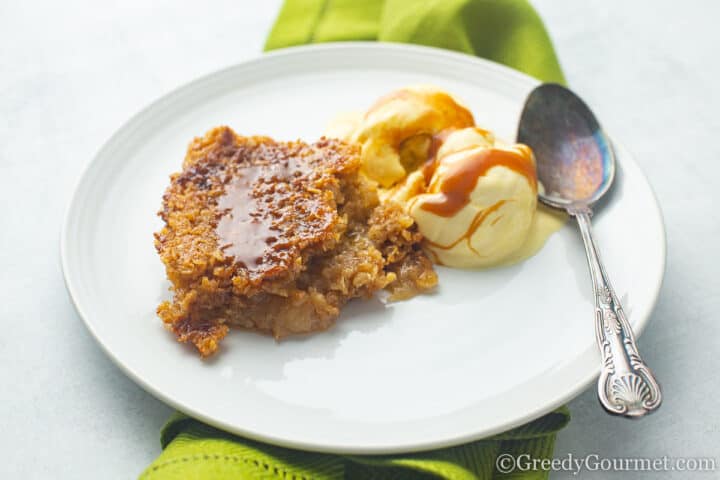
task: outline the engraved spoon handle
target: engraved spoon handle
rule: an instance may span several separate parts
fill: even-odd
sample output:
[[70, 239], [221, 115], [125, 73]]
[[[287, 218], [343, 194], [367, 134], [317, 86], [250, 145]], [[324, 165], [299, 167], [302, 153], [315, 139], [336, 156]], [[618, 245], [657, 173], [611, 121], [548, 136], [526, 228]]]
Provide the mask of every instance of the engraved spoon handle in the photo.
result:
[[602, 367], [598, 383], [598, 396], [602, 405], [609, 413], [631, 417], [640, 417], [657, 409], [661, 403], [662, 397], [660, 388], [651, 371], [643, 361], [638, 351], [632, 330], [626, 318], [619, 300], [614, 292], [600, 258], [593, 236], [591, 224], [592, 210], [587, 207], [567, 209], [577, 220], [584, 242], [590, 273], [592, 278], [595, 306], [595, 321], [596, 339], [602, 355]]

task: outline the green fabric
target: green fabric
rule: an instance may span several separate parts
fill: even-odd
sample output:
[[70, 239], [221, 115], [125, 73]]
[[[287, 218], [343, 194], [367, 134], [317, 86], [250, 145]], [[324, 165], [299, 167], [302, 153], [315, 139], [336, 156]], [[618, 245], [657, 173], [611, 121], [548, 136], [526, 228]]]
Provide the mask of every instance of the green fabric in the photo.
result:
[[[411, 479], [438, 478], [452, 480], [530, 480], [547, 478], [547, 471], [514, 472], [502, 475], [495, 468], [495, 460], [500, 454], [527, 455], [535, 459], [552, 458], [556, 434], [570, 419], [568, 409], [562, 408], [518, 428], [490, 438], [454, 447], [419, 453], [378, 456], [340, 456], [300, 451], [278, 447], [234, 436], [177, 413], [168, 422], [161, 434], [162, 453], [140, 476], [141, 480], [213, 480], [246, 479], [323, 480], [340, 479]], [[372, 40], [412, 43], [445, 48], [480, 56], [509, 66], [549, 82], [564, 83], [564, 78], [550, 40], [541, 21], [531, 6], [525, 0], [286, 0], [265, 46], [266, 50], [318, 42]]]
[[570, 417], [567, 409], [563, 407], [523, 426], [488, 439], [453, 447], [420, 453], [378, 456], [342, 456], [299, 451], [270, 445], [231, 435], [178, 413], [169, 420], [161, 433], [162, 454], [140, 475], [140, 480], [205, 480], [260, 479], [310, 480], [363, 479], [391, 480], [418, 479], [476, 480], [546, 479], [548, 471], [518, 472], [505, 475], [495, 471], [495, 460], [499, 454], [510, 453], [516, 456], [527, 454], [536, 459], [551, 458], [555, 440], [555, 434], [566, 425]]
[[486, 58], [524, 72], [546, 82], [566, 83], [550, 39], [539, 16], [526, 0], [286, 0], [266, 43], [265, 50], [269, 50], [311, 43], [369, 40], [420, 44], [454, 50]]

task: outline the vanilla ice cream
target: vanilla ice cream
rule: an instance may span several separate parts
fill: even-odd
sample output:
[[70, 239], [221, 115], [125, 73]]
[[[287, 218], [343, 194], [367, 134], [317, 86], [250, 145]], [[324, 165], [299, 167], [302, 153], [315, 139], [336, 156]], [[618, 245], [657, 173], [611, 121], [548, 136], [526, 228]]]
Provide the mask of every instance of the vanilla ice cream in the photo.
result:
[[401, 89], [382, 97], [363, 115], [350, 139], [363, 147], [361, 152], [363, 169], [366, 175], [377, 182], [383, 187], [388, 187], [405, 178], [415, 165], [403, 164], [400, 152], [406, 140], [422, 135], [433, 135], [447, 128], [462, 128], [474, 125], [473, 115], [460, 102], [451, 95], [434, 87], [418, 86]]
[[520, 144], [510, 145], [498, 141], [492, 133], [475, 126], [472, 115], [460, 102], [449, 94], [433, 87], [413, 87], [400, 90], [383, 97], [366, 113], [335, 124], [334, 131], [345, 139], [359, 143], [362, 149], [363, 172], [381, 185], [381, 200], [399, 202], [415, 220], [425, 239], [425, 247], [437, 263], [453, 267], [474, 268], [515, 262], [534, 254], [544, 243], [545, 239], [562, 225], [564, 219], [542, 211], [538, 216], [537, 193], [538, 185], [533, 154], [529, 147]]
[[525, 241], [532, 225], [537, 203], [537, 184], [533, 154], [525, 145], [508, 146], [497, 143], [491, 133], [475, 128], [453, 131], [437, 151], [436, 158], [421, 171], [414, 172], [387, 196], [404, 204], [426, 239], [427, 247], [434, 255], [436, 261], [447, 266], [464, 267], [487, 267], [498, 263], [520, 248]]

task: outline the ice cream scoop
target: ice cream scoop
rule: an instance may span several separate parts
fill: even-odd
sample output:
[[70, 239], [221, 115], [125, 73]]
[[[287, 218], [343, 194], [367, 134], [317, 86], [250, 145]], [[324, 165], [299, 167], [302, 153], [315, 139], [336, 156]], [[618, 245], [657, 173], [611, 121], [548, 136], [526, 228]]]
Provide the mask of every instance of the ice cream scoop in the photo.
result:
[[535, 214], [537, 193], [534, 159], [531, 150], [523, 145], [505, 145], [496, 141], [492, 133], [476, 128], [466, 128], [447, 133], [436, 153], [421, 169], [411, 174], [407, 181], [390, 196], [405, 205], [415, 220], [437, 262], [448, 266], [463, 267], [486, 267], [496, 264], [520, 248], [527, 238]]
[[415, 165], [403, 164], [400, 152], [407, 140], [435, 134], [447, 128], [462, 128], [474, 125], [473, 115], [460, 102], [451, 95], [435, 87], [427, 86], [417, 86], [400, 89], [382, 97], [368, 110], [360, 120], [354, 133], [350, 139], [360, 144], [363, 170], [367, 176], [376, 181], [383, 187], [388, 187], [405, 178]]

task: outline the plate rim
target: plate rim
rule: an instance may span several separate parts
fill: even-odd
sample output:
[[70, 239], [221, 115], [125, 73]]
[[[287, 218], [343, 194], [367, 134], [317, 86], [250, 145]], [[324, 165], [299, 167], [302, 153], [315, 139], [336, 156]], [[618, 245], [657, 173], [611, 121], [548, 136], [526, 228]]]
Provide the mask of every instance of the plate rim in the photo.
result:
[[[97, 332], [79, 302], [69, 265], [68, 245], [72, 242], [69, 233], [72, 213], [78, 208], [77, 203], [81, 188], [87, 180], [92, 168], [103, 155], [137, 121], [163, 104], [192, 89], [199, 84], [238, 68], [261, 64], [273, 59], [277, 61], [287, 57], [339, 50], [385, 50], [410, 53], [475, 63], [525, 82], [540, 83], [538, 79], [511, 68], [486, 59], [440, 48], [389, 42], [333, 42], [327, 43], [289, 47], [265, 53], [209, 72], [171, 89], [147, 104], [117, 127], [83, 167], [72, 188], [72, 194], [63, 215], [59, 246], [60, 264], [66, 289], [74, 308], [87, 329], [106, 355], [125, 375], [151, 395], [170, 406], [194, 418], [213, 426], [232, 433], [275, 445], [309, 451], [342, 454], [380, 454], [424, 451], [452, 446], [482, 439], [521, 425], [550, 412], [582, 393], [597, 377], [600, 371], [591, 374], [554, 399], [495, 428], [478, 429], [475, 434], [456, 435], [452, 437], [427, 441], [420, 439], [390, 448], [386, 446], [337, 446], [336, 442], [319, 443], [291, 440], [274, 435], [244, 429], [208, 416], [167, 395], [143, 379], [141, 375], [120, 360]], [[636, 337], [640, 336], [646, 327], [657, 305], [667, 266], [667, 231], [657, 195], [643, 170], [628, 150], [617, 141], [612, 140], [615, 149], [624, 152], [647, 185], [652, 196], [654, 211], [663, 234], [658, 240], [662, 262], [647, 315], [636, 320], [634, 327]]]

